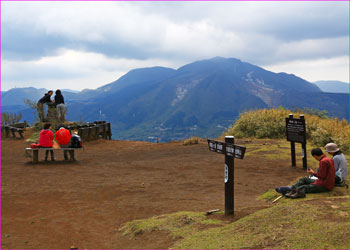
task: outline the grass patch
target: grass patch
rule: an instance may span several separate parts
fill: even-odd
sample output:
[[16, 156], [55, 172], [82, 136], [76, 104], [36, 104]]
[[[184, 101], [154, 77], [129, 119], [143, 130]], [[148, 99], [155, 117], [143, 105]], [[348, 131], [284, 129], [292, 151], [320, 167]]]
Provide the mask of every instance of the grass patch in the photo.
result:
[[165, 230], [169, 232], [171, 236], [175, 239], [183, 238], [198, 232], [201, 228], [211, 226], [216, 226], [223, 225], [224, 222], [218, 220], [208, 219], [204, 213], [194, 212], [189, 212], [179, 212], [167, 215], [163, 215], [154, 217], [147, 219], [135, 220], [122, 225], [121, 230], [125, 236], [137, 237], [138, 235], [149, 232], [156, 231]]
[[281, 203], [273, 207], [261, 210], [257, 212], [228, 225], [199, 232], [189, 236], [175, 243], [172, 248], [181, 249], [240, 249], [244, 248], [255, 249], [271, 248], [290, 249], [348, 249], [349, 245], [348, 237], [349, 233], [349, 215], [344, 213], [339, 214], [339, 211], [348, 211], [349, 205], [345, 202], [336, 202], [337, 206], [332, 207], [306, 201], [306, 200], [296, 202], [288, 203]]
[[33, 143], [37, 143], [39, 141], [40, 133], [42, 131], [34, 131], [31, 135], [26, 141], [26, 142]]
[[192, 137], [183, 141], [183, 145], [191, 145], [200, 144], [198, 143], [202, 140], [200, 138], [196, 137]]

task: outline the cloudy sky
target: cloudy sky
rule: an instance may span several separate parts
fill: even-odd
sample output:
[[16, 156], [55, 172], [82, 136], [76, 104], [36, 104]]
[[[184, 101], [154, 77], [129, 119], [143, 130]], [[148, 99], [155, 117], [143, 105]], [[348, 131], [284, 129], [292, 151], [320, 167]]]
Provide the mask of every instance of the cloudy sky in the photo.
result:
[[38, 87], [81, 90], [87, 88], [96, 88], [111, 82], [134, 68], [158, 66], [177, 68], [188, 63], [217, 56], [237, 58], [275, 72], [283, 72], [292, 73], [309, 81], [326, 80], [337, 80], [349, 82], [349, 2], [198, 2], [23, 2], [1, 1], [1, 90], [7, 90], [14, 87]]

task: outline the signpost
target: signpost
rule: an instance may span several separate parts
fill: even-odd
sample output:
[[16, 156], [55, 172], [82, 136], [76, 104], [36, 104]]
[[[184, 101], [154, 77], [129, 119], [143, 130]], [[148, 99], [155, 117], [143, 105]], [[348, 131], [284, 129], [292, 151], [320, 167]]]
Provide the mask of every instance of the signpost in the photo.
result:
[[210, 151], [218, 153], [225, 154], [225, 215], [234, 215], [234, 158], [243, 159], [246, 149], [246, 147], [241, 146], [234, 144], [234, 136], [225, 136], [225, 142], [216, 141], [214, 140], [208, 139], [208, 145]]
[[291, 152], [292, 166], [296, 166], [295, 151], [295, 142], [303, 144], [302, 145], [302, 153], [303, 167], [306, 171], [307, 167], [306, 145], [306, 131], [305, 120], [304, 115], [300, 115], [300, 118], [293, 118], [293, 114], [290, 114], [288, 118], [286, 118], [286, 131], [287, 141], [291, 141]]

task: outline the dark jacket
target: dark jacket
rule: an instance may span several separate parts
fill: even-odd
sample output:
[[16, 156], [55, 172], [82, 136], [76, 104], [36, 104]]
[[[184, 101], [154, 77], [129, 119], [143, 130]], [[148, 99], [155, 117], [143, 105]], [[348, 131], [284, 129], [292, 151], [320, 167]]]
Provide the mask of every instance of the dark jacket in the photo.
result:
[[56, 94], [54, 100], [55, 98], [55, 103], [56, 105], [63, 104], [64, 104], [64, 98], [62, 94]]
[[51, 102], [50, 96], [51, 97], [47, 92], [44, 96], [45, 97], [43, 97], [37, 102], [40, 103], [42, 104]]

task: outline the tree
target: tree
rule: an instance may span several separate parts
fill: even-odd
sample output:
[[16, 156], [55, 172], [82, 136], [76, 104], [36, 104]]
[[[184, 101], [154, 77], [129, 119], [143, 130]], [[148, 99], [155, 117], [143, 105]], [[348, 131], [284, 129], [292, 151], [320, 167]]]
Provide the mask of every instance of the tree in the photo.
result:
[[22, 113], [16, 114], [17, 113], [4, 112], [6, 113], [1, 113], [1, 126], [9, 125], [17, 123], [21, 120], [22, 116]]

